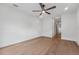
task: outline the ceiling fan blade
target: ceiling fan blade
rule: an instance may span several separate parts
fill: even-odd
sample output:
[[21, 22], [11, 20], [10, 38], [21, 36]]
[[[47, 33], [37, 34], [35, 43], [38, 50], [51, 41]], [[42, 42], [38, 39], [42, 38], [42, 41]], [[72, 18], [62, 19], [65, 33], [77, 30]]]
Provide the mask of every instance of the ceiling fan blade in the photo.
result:
[[32, 12], [41, 12], [41, 10], [32, 10]]
[[40, 6], [43, 11], [45, 6], [45, 5], [41, 3], [39, 3]]
[[39, 14], [42, 15], [42, 12]]
[[55, 8], [56, 8], [56, 6], [52, 6], [54, 7], [51, 7], [45, 10], [49, 10]]
[[18, 7], [19, 7], [17, 4], [13, 3], [13, 6]]
[[44, 13], [50, 14], [52, 13], [46, 12]]

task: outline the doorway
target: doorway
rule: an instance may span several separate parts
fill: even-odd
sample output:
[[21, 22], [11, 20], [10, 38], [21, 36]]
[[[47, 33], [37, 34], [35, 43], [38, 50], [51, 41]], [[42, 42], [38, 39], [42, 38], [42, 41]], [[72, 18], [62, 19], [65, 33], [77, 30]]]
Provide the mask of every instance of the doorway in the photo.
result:
[[55, 18], [54, 16], [54, 34], [56, 38], [61, 38], [61, 17], [60, 16], [56, 16]]

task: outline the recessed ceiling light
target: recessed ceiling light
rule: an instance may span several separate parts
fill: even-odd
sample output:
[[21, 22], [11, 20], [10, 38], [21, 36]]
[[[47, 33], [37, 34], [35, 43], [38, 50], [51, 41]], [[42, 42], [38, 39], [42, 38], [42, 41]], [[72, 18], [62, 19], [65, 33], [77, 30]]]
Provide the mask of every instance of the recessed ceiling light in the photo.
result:
[[68, 10], [69, 7], [65, 7], [64, 10]]

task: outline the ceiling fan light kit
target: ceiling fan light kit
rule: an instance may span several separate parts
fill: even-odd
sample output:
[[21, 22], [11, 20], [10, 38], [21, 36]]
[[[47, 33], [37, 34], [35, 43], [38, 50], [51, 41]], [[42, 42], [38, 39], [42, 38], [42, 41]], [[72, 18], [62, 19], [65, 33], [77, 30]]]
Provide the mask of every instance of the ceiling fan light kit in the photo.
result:
[[42, 11], [42, 13], [45, 13], [45, 11]]

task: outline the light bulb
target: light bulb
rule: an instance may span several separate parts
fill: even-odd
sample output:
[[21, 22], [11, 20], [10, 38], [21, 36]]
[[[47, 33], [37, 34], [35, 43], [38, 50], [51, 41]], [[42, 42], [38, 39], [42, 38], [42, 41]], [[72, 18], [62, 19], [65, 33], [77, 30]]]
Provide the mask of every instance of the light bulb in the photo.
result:
[[42, 13], [45, 13], [45, 11], [42, 11]]

